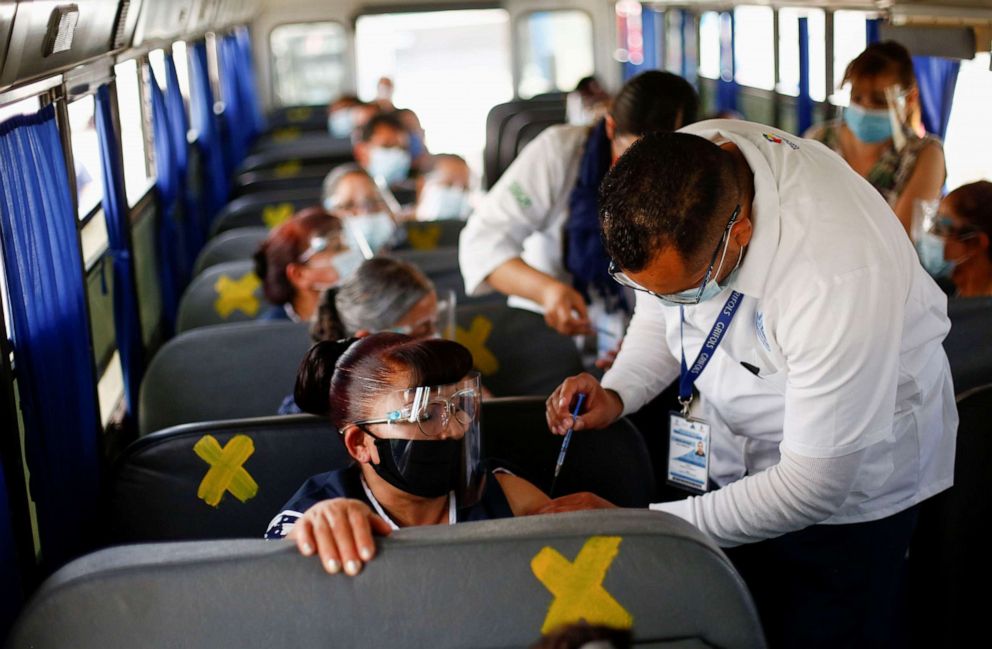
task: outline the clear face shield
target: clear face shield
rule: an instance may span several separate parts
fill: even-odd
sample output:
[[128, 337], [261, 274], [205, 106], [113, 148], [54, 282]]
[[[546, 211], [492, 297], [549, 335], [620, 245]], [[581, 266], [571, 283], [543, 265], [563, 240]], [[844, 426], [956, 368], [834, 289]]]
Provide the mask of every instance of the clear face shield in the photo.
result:
[[353, 422], [364, 432], [373, 438], [380, 462], [370, 464], [377, 474], [394, 487], [419, 497], [436, 498], [454, 491], [458, 507], [468, 507], [478, 502], [481, 497], [485, 476], [482, 466], [480, 418], [481, 388], [479, 375], [473, 372], [460, 382], [439, 386], [420, 386], [390, 393], [385, 404], [387, 410], [382, 416]]
[[450, 340], [455, 340], [455, 319], [456, 297], [454, 290], [438, 291], [438, 299], [435, 313], [417, 322], [410, 324], [393, 326], [387, 331], [408, 335], [414, 338], [442, 338]]

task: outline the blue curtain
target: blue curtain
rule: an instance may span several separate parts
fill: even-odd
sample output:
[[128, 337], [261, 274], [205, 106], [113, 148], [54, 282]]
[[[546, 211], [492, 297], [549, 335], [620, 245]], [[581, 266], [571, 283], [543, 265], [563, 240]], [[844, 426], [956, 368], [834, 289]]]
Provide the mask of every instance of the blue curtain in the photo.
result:
[[203, 172], [202, 190], [205, 221], [209, 223], [226, 202], [229, 190], [228, 177], [225, 170], [224, 157], [220, 135], [214, 112], [214, 99], [210, 84], [205, 41], [200, 41], [192, 46], [190, 61], [191, 105], [191, 122], [198, 135], [197, 145], [201, 153]]
[[[189, 255], [186, 251], [183, 229], [178, 218], [180, 191], [183, 185], [177, 161], [176, 146], [176, 131], [166, 105], [166, 101], [151, 66], [145, 66], [147, 73], [147, 84], [150, 90], [156, 166], [156, 188], [160, 207], [157, 235], [157, 244], [160, 290], [166, 334], [171, 335], [175, 326], [180, 295], [188, 279]], [[185, 134], [183, 134], [181, 148], [185, 157]]]
[[661, 63], [661, 55], [665, 28], [664, 13], [642, 5], [641, 12], [641, 26], [643, 61], [637, 65], [627, 60], [623, 65], [623, 77], [625, 81], [644, 71], [658, 69]]
[[76, 215], [69, 189], [67, 172], [53, 106], [47, 106], [36, 114], [14, 117], [0, 125], [0, 224], [10, 300], [12, 331], [20, 400], [25, 429], [25, 451], [30, 472], [30, 490], [36, 503], [43, 561], [51, 569], [89, 549], [102, 525], [98, 509], [100, 474], [100, 429], [92, 353]]
[[866, 42], [868, 46], [879, 41], [880, 39], [880, 27], [882, 20], [878, 18], [873, 19], [866, 19]]
[[813, 118], [813, 103], [810, 94], [810, 63], [808, 18], [802, 17], [798, 19], [799, 59], [799, 88], [797, 100], [797, 134], [801, 135], [812, 126]]
[[240, 76], [239, 65], [240, 49], [233, 34], [217, 39], [221, 91], [224, 104], [224, 111], [221, 116], [224, 127], [225, 168], [229, 178], [246, 156], [252, 135], [250, 131], [252, 127], [251, 120], [246, 118], [243, 96], [240, 89]]
[[914, 56], [913, 61], [919, 89], [923, 120], [926, 131], [943, 139], [946, 135], [960, 65], [960, 61], [928, 56]]
[[718, 112], [738, 111], [738, 86], [735, 80], [735, 19], [733, 10], [720, 13], [720, 78], [718, 82], [717, 103]]
[[240, 76], [239, 87], [242, 94], [242, 103], [245, 108], [246, 118], [251, 122], [251, 139], [265, 131], [266, 124], [258, 93], [252, 55], [251, 40], [248, 28], [242, 27], [237, 30], [235, 35], [237, 46], [239, 50], [239, 70]]
[[680, 19], [681, 63], [681, 76], [698, 88], [698, 80], [697, 67], [698, 55], [696, 43], [696, 30], [695, 15], [687, 10], [679, 10]]
[[113, 119], [109, 86], [105, 85], [98, 89], [95, 106], [95, 118], [101, 156], [102, 177], [104, 190], [103, 205], [108, 234], [109, 252], [112, 258], [113, 276], [113, 303], [116, 340], [122, 367], [127, 411], [133, 422], [136, 414], [138, 393], [144, 366], [142, 332], [138, 306], [129, 228], [129, 222], [122, 165], [117, 144], [119, 140]]

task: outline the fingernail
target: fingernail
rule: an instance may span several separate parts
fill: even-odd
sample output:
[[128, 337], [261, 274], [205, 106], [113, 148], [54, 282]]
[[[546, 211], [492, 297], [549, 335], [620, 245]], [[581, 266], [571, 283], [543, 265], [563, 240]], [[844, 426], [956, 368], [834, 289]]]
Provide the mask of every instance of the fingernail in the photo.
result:
[[563, 396], [559, 401], [559, 408], [563, 408], [567, 406], [567, 402]]
[[360, 570], [361, 565], [358, 561], [350, 560], [345, 563], [345, 571], [348, 575], [353, 576], [357, 575]]
[[307, 543], [304, 543], [302, 547], [302, 551], [304, 555], [309, 556], [313, 553], [313, 549], [311, 545]]
[[369, 561], [372, 557], [372, 550], [368, 548], [361, 548], [359, 553], [363, 561]]
[[339, 562], [334, 559], [328, 559], [326, 563], [328, 571], [334, 574], [339, 572], [341, 567]]

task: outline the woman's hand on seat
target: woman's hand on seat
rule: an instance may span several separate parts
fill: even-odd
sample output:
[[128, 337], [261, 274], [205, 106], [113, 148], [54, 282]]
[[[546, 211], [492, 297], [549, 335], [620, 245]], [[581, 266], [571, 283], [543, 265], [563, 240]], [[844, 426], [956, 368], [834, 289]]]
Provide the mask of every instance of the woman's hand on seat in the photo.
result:
[[354, 576], [360, 572], [363, 565], [374, 557], [376, 551], [373, 534], [388, 535], [392, 532], [390, 526], [364, 503], [356, 499], [336, 498], [319, 502], [308, 509], [296, 523], [287, 537], [295, 541], [300, 552], [306, 557], [317, 553], [325, 570], [332, 575], [343, 569], [346, 574]]
[[590, 492], [580, 492], [564, 496], [551, 500], [533, 512], [535, 514], [552, 514], [595, 509], [609, 509], [618, 508], [616, 505]]

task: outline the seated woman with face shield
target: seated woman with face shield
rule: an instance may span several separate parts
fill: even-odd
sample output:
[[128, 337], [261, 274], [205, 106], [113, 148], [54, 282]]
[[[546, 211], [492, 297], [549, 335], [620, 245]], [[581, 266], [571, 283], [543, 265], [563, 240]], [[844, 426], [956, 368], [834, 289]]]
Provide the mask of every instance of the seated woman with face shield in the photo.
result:
[[851, 83], [850, 104], [844, 111], [843, 118], [812, 127], [804, 136], [820, 141], [843, 157], [854, 170], [867, 180], [881, 193], [909, 233], [911, 229], [914, 207], [918, 201], [929, 201], [938, 199], [946, 176], [944, 156], [940, 140], [925, 133], [922, 123], [919, 92], [910, 54], [904, 47], [892, 41], [872, 43], [849, 64], [844, 75], [843, 84]]
[[398, 333], [379, 333], [362, 338], [314, 344], [300, 368], [295, 391], [296, 399], [306, 412], [328, 416], [354, 462], [350, 467], [318, 475], [308, 480], [271, 522], [265, 538], [292, 538], [304, 555], [318, 554], [326, 571], [354, 575], [376, 554], [372, 533], [384, 535], [399, 527], [446, 524], [532, 514], [551, 501], [530, 482], [482, 462], [479, 416], [480, 387], [469, 350], [454, 341], [430, 338], [418, 340]]
[[[405, 262], [387, 257], [382, 257], [364, 261], [354, 274], [337, 286], [326, 290], [321, 296], [310, 332], [314, 342], [331, 341], [349, 337], [363, 337], [373, 333], [386, 331], [405, 334], [417, 339], [439, 337], [454, 326], [454, 301], [449, 297], [440, 301], [431, 281], [415, 267]], [[298, 414], [302, 411], [295, 401], [293, 395], [288, 395], [280, 406], [278, 414]]]
[[394, 211], [398, 206], [389, 204], [396, 201], [383, 193], [369, 174], [356, 164], [346, 164], [337, 167], [326, 176], [323, 183], [323, 207], [342, 219], [344, 239], [348, 246], [360, 252], [364, 258], [368, 259], [398, 244], [402, 233], [398, 228]]
[[264, 294], [273, 307], [259, 317], [264, 320], [290, 320], [296, 322], [308, 321], [314, 314], [319, 297], [322, 292], [352, 274], [363, 258], [354, 248], [350, 248], [342, 241], [342, 221], [319, 207], [312, 207], [301, 211], [272, 231], [254, 255], [256, 273], [262, 281]]

